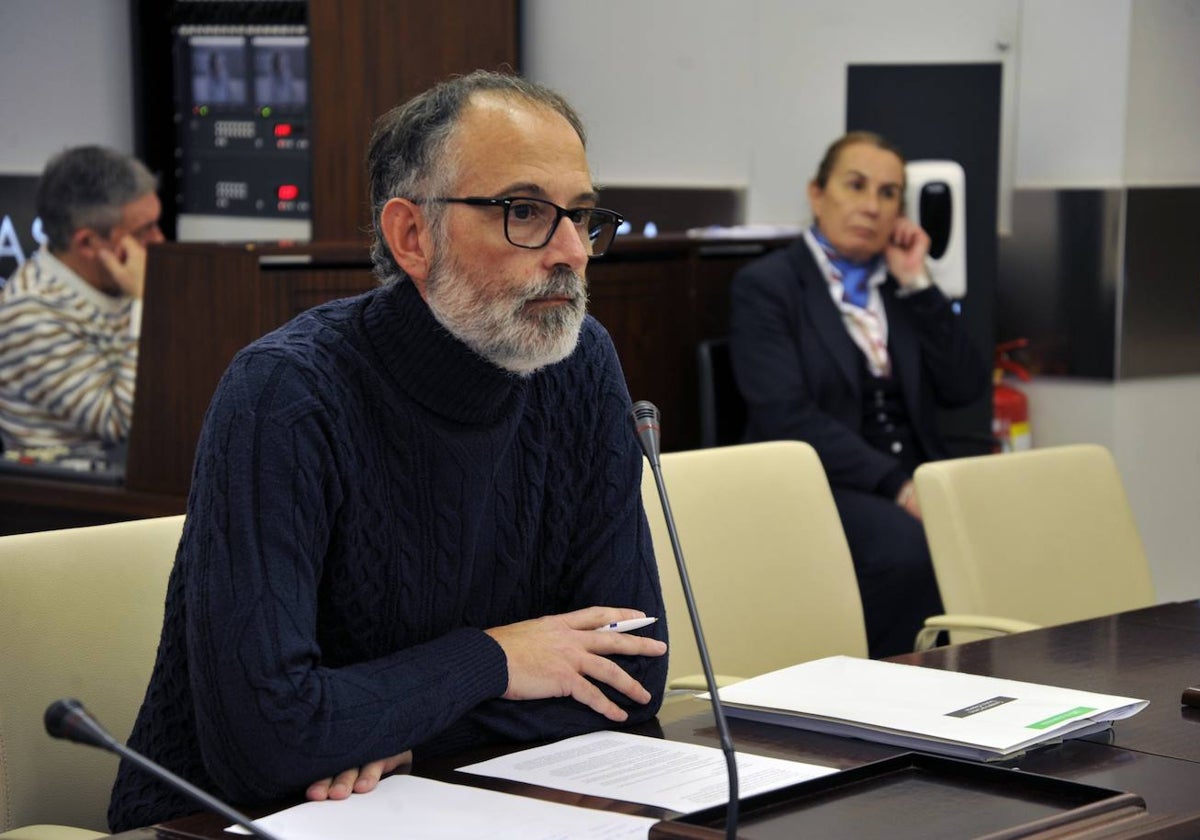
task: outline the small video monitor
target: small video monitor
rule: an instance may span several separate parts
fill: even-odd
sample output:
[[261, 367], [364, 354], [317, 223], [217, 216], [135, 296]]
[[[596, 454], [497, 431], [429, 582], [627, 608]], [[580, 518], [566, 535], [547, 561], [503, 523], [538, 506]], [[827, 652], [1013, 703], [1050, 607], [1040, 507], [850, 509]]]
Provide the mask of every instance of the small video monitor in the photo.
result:
[[172, 33], [176, 73], [175, 95], [177, 183], [175, 192], [176, 238], [181, 241], [308, 240], [311, 236], [310, 38], [304, 23], [240, 20], [231, 1], [224, 15], [209, 22], [180, 24]]
[[251, 39], [254, 73], [255, 105], [260, 109], [266, 107], [274, 109], [303, 108], [308, 102], [307, 78], [308, 38], [304, 36], [256, 36]]
[[198, 106], [245, 106], [248, 101], [245, 38], [240, 36], [194, 36], [189, 39], [191, 70], [191, 88], [193, 103]]

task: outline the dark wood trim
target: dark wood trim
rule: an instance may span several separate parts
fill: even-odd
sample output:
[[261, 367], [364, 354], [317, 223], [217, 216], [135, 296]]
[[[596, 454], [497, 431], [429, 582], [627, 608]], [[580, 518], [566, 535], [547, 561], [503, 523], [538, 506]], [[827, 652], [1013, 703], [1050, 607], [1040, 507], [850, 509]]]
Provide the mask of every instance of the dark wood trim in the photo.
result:
[[[44, 521], [54, 522], [54, 508], [62, 510], [61, 527], [94, 523], [92, 514], [110, 514], [114, 519], [181, 513], [189, 488], [196, 445], [208, 404], [225, 369], [240, 349], [308, 308], [333, 299], [361, 293], [377, 286], [364, 243], [341, 241], [292, 246], [272, 246], [165, 243], [150, 248], [134, 418], [129, 441], [126, 480], [124, 488], [0, 477], [0, 499], [45, 509]], [[728, 331], [728, 288], [734, 272], [749, 260], [789, 240], [722, 242], [698, 241], [681, 236], [652, 239], [623, 237], [608, 255], [588, 266], [590, 310], [612, 335], [633, 399], [651, 399], [662, 411], [664, 450], [690, 449], [699, 445], [697, 343]]]
[[313, 240], [355, 240], [366, 243], [371, 225], [365, 159], [374, 121], [385, 112], [452, 74], [480, 69], [519, 71], [517, 0], [319, 0], [310, 0], [313, 161]]

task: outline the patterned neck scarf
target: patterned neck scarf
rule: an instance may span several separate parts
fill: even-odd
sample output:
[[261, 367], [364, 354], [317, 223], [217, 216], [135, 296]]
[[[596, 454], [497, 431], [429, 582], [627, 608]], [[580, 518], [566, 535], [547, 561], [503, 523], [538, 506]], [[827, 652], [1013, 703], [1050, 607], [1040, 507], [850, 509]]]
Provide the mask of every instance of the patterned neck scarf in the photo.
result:
[[[831, 296], [840, 310], [844, 324], [850, 337], [862, 352], [872, 375], [879, 377], [890, 377], [891, 372], [886, 311], [878, 294], [872, 299], [872, 286], [882, 283], [886, 276], [886, 263], [881, 255], [864, 263], [855, 263], [840, 255], [814, 225], [804, 233], [806, 241], [829, 285]], [[841, 289], [840, 300], [836, 297], [839, 285]]]
[[810, 229], [813, 236], [826, 255], [834, 275], [833, 279], [842, 283], [844, 301], [865, 310], [868, 306], [869, 294], [868, 281], [879, 267], [882, 256], [876, 256], [864, 262], [857, 263], [840, 254], [814, 224]]

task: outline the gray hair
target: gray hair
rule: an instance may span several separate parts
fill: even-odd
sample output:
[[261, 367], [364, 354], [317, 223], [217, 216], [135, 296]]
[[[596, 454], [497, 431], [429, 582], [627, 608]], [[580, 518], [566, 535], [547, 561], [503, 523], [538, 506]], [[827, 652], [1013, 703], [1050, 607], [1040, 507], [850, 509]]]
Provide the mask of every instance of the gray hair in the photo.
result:
[[121, 221], [123, 206], [157, 189], [157, 179], [139, 160], [114, 150], [100, 146], [82, 146], [67, 149], [52, 157], [46, 165], [37, 189], [36, 209], [51, 250], [61, 252], [69, 249], [72, 235], [81, 228], [92, 228], [104, 237]]
[[[408, 277], [392, 255], [382, 235], [380, 220], [384, 205], [393, 197], [415, 199], [439, 196], [452, 187], [456, 179], [458, 167], [451, 146], [465, 106], [476, 93], [491, 93], [551, 109], [566, 118], [586, 147], [585, 130], [578, 115], [562, 96], [543, 86], [514, 75], [478, 70], [472, 73], [445, 81], [389, 111], [377, 120], [369, 147], [367, 159], [373, 224], [372, 258], [379, 281], [386, 284]], [[442, 242], [444, 206], [430, 203], [425, 210], [436, 242]]]

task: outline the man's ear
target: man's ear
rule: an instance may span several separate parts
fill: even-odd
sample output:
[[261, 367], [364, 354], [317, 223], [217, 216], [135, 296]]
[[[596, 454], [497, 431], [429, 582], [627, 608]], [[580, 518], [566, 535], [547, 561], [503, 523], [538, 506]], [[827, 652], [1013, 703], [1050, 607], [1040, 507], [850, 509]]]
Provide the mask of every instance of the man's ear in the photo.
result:
[[102, 239], [97, 232], [90, 228], [78, 228], [71, 234], [68, 251], [92, 259], [96, 259]]
[[424, 297], [425, 283], [433, 257], [432, 251], [433, 243], [428, 223], [420, 207], [408, 199], [392, 197], [381, 210], [380, 227], [382, 235], [395, 260], [412, 280]]

